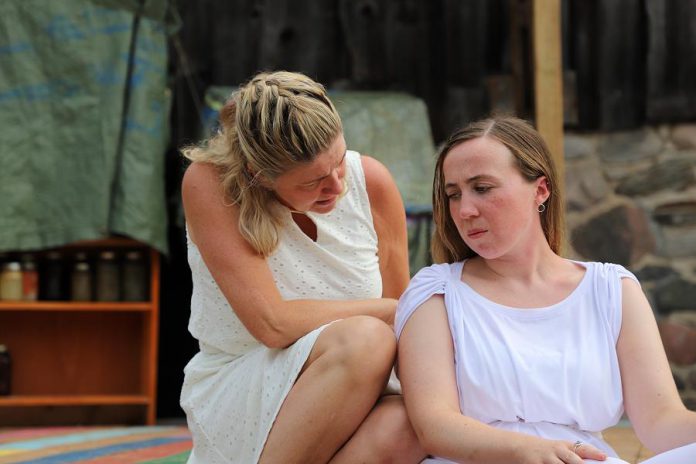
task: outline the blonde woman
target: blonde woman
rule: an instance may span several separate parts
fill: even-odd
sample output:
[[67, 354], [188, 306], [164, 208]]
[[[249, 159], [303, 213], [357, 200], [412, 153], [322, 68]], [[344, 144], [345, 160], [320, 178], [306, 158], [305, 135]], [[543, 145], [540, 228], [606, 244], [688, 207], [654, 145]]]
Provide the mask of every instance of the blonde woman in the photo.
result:
[[184, 176], [182, 188], [188, 235], [188, 257], [194, 284], [189, 329], [200, 345], [200, 352], [187, 364], [181, 400], [195, 442], [189, 463], [294, 463], [419, 462], [424, 456], [412, 431], [400, 395], [382, 396], [395, 358], [396, 343], [392, 327], [397, 300], [409, 281], [404, 207], [394, 182], [385, 167], [372, 158], [347, 150], [340, 118], [322, 86], [304, 75], [286, 72], [261, 73], [235, 91], [220, 113], [221, 131], [204, 145], [183, 151], [192, 162]]
[[563, 203], [552, 158], [540, 135], [527, 122], [514, 118], [502, 117], [478, 121], [452, 135], [442, 148], [436, 166], [433, 193], [436, 230], [432, 248], [436, 264], [417, 273], [399, 302], [395, 327], [399, 338], [399, 372], [409, 416], [424, 449], [434, 457], [427, 462], [543, 464], [549, 463], [622, 462], [601, 436], [602, 430], [616, 424], [625, 410], [641, 442], [660, 455], [646, 462], [657, 464], [696, 463], [696, 423], [696, 413], [687, 410], [680, 401], [649, 305], [634, 275], [619, 265], [572, 261], [560, 256], [563, 231]]

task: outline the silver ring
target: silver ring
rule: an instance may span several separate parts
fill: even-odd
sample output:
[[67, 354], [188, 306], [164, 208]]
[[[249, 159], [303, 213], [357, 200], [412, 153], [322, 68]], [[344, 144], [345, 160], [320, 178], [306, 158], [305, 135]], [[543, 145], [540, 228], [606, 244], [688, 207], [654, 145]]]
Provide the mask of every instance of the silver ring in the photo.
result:
[[578, 451], [579, 447], [583, 445], [583, 442], [578, 440], [578, 441], [575, 442], [572, 449], [573, 453], [576, 453], [577, 455], [577, 449]]

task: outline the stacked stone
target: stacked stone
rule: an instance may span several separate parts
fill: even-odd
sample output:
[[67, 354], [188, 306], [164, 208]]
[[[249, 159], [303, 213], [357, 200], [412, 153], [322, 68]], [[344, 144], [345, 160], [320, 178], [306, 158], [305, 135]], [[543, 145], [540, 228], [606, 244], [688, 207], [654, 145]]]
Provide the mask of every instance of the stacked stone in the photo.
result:
[[687, 406], [696, 411], [696, 123], [644, 128], [636, 131], [597, 134], [566, 132], [565, 137], [565, 158], [569, 248], [567, 255], [579, 259], [619, 263], [634, 272], [640, 280], [657, 316], [659, 327], [677, 385]]

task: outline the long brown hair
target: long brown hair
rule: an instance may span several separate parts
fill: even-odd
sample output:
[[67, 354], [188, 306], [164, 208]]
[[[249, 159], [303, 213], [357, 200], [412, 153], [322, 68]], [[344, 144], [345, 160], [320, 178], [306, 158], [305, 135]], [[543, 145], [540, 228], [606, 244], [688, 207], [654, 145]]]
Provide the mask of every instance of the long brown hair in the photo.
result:
[[433, 185], [433, 216], [436, 228], [431, 245], [433, 260], [438, 263], [446, 262], [450, 263], [476, 256], [475, 252], [469, 248], [461, 237], [449, 213], [448, 200], [444, 187], [445, 183], [443, 169], [444, 160], [454, 147], [464, 142], [482, 137], [489, 137], [505, 145], [517, 161], [516, 165], [524, 178], [531, 182], [543, 176], [547, 179], [550, 195], [546, 203], [546, 210], [541, 216], [541, 225], [547, 241], [554, 252], [560, 254], [564, 238], [565, 229], [564, 218], [564, 203], [559, 186], [558, 174], [549, 150], [541, 135], [527, 122], [518, 118], [507, 116], [497, 116], [474, 122], [455, 132], [450, 136], [440, 150], [436, 164]]

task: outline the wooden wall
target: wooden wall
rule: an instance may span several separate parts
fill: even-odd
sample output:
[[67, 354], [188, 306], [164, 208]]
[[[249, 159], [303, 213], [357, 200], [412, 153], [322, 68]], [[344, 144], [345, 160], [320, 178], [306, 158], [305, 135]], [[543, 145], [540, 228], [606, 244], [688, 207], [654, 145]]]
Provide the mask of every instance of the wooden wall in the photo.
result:
[[[456, 126], [495, 110], [511, 110], [529, 118], [533, 113], [533, 81], [530, 49], [529, 0], [227, 0], [203, 0], [178, 3], [183, 25], [177, 37], [179, 47], [172, 47], [177, 98], [175, 132], [186, 140], [195, 110], [192, 92], [202, 96], [207, 85], [237, 85], [261, 69], [284, 69], [302, 71], [330, 87], [405, 91], [423, 98], [428, 105], [435, 138], [439, 141]], [[566, 108], [566, 125], [583, 130], [621, 130], [664, 121], [693, 120], [696, 116], [696, 29], [690, 26], [696, 21], [696, 3], [670, 0], [562, 0], [563, 20], [563, 58], [566, 77], [566, 95], [571, 106]]]

